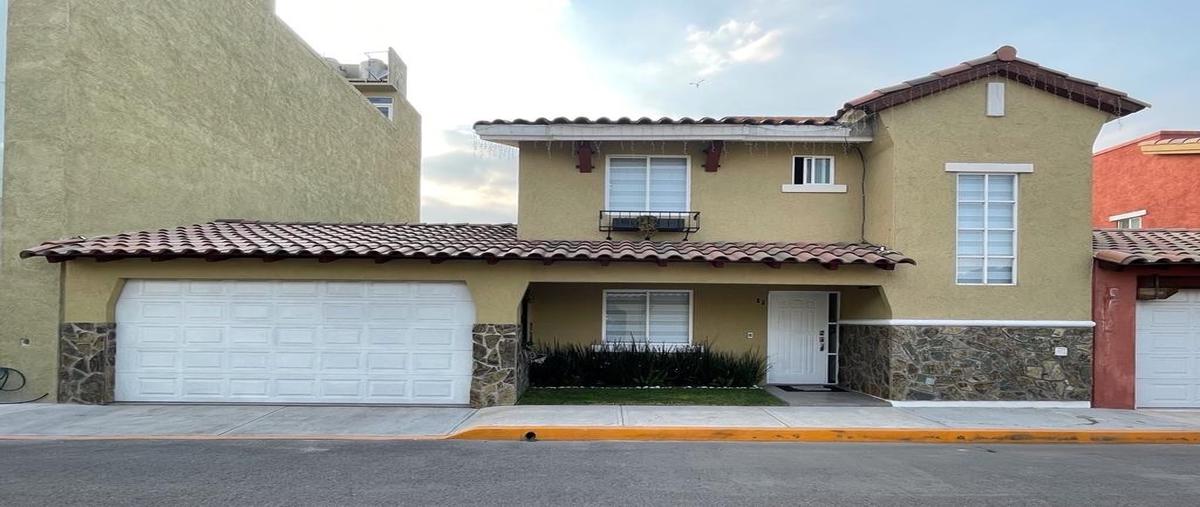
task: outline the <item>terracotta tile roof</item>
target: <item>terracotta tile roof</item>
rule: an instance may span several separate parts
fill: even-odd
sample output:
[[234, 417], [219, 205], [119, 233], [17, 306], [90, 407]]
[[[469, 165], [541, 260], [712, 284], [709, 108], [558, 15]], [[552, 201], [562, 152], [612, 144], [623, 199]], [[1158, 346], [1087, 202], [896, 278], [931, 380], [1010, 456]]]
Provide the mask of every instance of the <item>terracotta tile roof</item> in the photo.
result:
[[1003, 46], [990, 54], [927, 75], [877, 90], [845, 103], [832, 117], [814, 116], [729, 116], [718, 118], [705, 117], [696, 119], [685, 117], [677, 119], [666, 117], [655, 119], [644, 117], [635, 119], [627, 117], [612, 119], [605, 117], [593, 119], [585, 117], [569, 118], [563, 117], [549, 118], [479, 121], [474, 125], [626, 124], [686, 125], [691, 124], [823, 125], [836, 125], [850, 110], [861, 110], [869, 114], [915, 100], [975, 80], [995, 75], [1005, 77], [1091, 107], [1119, 116], [1125, 116], [1149, 107], [1148, 103], [1129, 97], [1126, 93], [1101, 86], [1096, 82], [1076, 77], [1016, 56], [1017, 50], [1011, 46]]
[[835, 118], [806, 116], [727, 116], [719, 118], [703, 117], [695, 119], [688, 117], [684, 117], [676, 119], [667, 117], [655, 119], [646, 117], [636, 118], [622, 117], [614, 119], [603, 117], [593, 119], [585, 117], [568, 118], [560, 117], [550, 119], [542, 117], [531, 120], [518, 118], [511, 120], [497, 119], [489, 121], [478, 121], [474, 125], [544, 125], [567, 124], [587, 125], [598, 124], [665, 125], [723, 124], [742, 125], [830, 125], [838, 123]]
[[1085, 80], [1016, 56], [1017, 50], [1011, 46], [1003, 46], [991, 54], [918, 78], [877, 90], [848, 102], [834, 116], [840, 118], [851, 110], [858, 109], [870, 114], [985, 77], [996, 75], [1005, 77], [1092, 107], [1096, 107], [1117, 116], [1123, 116], [1145, 109], [1149, 104], [1132, 98], [1123, 92], [1106, 88], [1093, 81]]
[[1093, 250], [1095, 259], [1123, 265], [1156, 264], [1200, 264], [1200, 229], [1139, 229], [1135, 230], [1099, 229], [1093, 231]]
[[1167, 136], [1149, 140], [1139, 143], [1140, 146], [1163, 145], [1191, 145], [1200, 144], [1200, 132], [1189, 132], [1191, 133], [1181, 134], [1177, 137]]
[[615, 241], [559, 241], [518, 239], [516, 226], [511, 224], [368, 224], [292, 223], [228, 220], [173, 228], [49, 242], [21, 252], [23, 258], [40, 256], [54, 262], [80, 257], [110, 259], [144, 257], [172, 258], [181, 257], [219, 259], [235, 257], [274, 258], [298, 257], [331, 260], [340, 258], [405, 259], [443, 259], [574, 261], [708, 262], [761, 263], [775, 266], [786, 263], [813, 263], [833, 267], [843, 264], [865, 264], [891, 270], [897, 264], [916, 264], [913, 260], [897, 252], [873, 244], [823, 243], [804, 242], [786, 243]]

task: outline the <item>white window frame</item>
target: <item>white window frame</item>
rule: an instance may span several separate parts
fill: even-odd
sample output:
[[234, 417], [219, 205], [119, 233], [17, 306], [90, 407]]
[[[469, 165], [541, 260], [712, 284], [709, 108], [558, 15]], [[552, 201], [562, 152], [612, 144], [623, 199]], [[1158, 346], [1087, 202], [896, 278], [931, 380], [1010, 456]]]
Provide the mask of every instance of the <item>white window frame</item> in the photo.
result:
[[683, 159], [685, 163], [685, 209], [671, 212], [684, 212], [691, 211], [691, 178], [692, 174], [691, 157], [687, 155], [652, 155], [630, 154], [611, 154], [606, 156], [605, 163], [604, 200], [604, 209], [611, 210], [610, 196], [611, 160], [615, 158], [644, 158], [646, 162], [645, 197], [646, 209], [637, 211], [649, 211], [650, 205], [649, 193], [650, 189], [650, 158], [670, 158]]
[[[1123, 229], [1130, 230], [1142, 228], [1142, 217], [1148, 213], [1146, 209], [1138, 210], [1119, 214], [1107, 217], [1109, 221], [1114, 223], [1114, 227], [1118, 229]], [[1131, 227], [1121, 227], [1121, 222], [1128, 222]], [[1134, 220], [1136, 220], [1136, 227], [1132, 227]]]
[[[845, 193], [847, 189], [846, 185], [835, 184], [836, 178], [836, 157], [829, 155], [811, 155], [801, 154], [792, 156], [788, 172], [787, 182], [781, 186], [781, 191], [785, 193]], [[799, 184], [795, 180], [795, 167], [797, 159], [829, 159], [830, 178], [828, 184], [806, 182], [811, 172], [809, 165], [806, 161], [802, 167], [802, 180]]]
[[667, 350], [692, 347], [694, 342], [694, 308], [695, 302], [694, 291], [690, 289], [606, 289], [602, 291], [600, 346], [628, 345], [632, 342], [622, 341], [611, 342], [607, 340], [607, 298], [610, 293], [639, 294], [646, 294], [646, 335], [648, 341], [650, 320], [649, 315], [649, 294], [654, 293], [686, 293], [688, 297], [688, 343], [659, 343], [651, 342], [641, 343], [637, 345], [647, 345], [653, 347], [660, 347]]
[[[378, 111], [381, 107], [381, 106], [386, 108], [387, 112], [383, 115], [389, 120], [392, 120], [395, 101], [394, 97], [384, 96], [367, 96], [368, 102]], [[373, 102], [372, 99], [386, 99], [390, 101], [386, 104]]]
[[1133, 230], [1142, 229], [1142, 217], [1131, 217], [1115, 221], [1116, 228], [1122, 230]]
[[[965, 286], [1017, 286], [1019, 259], [1019, 189], [1020, 175], [1016, 173], [978, 172], [958, 172], [955, 178], [955, 211], [954, 218], [955, 232], [954, 255], [954, 271], [953, 276], [956, 285]], [[1012, 280], [1008, 282], [989, 282], [987, 269], [989, 256], [987, 232], [989, 229], [987, 221], [988, 215], [988, 179], [990, 175], [1000, 176], [1010, 174], [1013, 178], [1013, 230]], [[960, 181], [961, 176], [984, 176], [983, 201], [970, 201], [971, 203], [982, 202], [984, 211], [983, 220], [983, 230], [984, 234], [983, 245], [983, 269], [981, 282], [960, 282], [958, 278], [960, 256], [958, 249], [960, 233], [962, 229], [959, 225], [959, 207], [962, 202], [959, 196]]]
[[1005, 82], [987, 82], [986, 116], [991, 117], [1001, 117], [1005, 116]]

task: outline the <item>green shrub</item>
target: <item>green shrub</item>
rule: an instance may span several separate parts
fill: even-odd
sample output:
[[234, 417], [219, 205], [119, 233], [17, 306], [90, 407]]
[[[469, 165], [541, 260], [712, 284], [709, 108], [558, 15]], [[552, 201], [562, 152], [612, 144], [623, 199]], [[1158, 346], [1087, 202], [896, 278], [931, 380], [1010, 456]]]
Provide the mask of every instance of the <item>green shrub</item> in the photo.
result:
[[612, 387], [668, 386], [750, 387], [756, 385], [763, 379], [767, 368], [765, 358], [753, 350], [742, 353], [715, 351], [707, 345], [674, 350], [665, 350], [646, 345], [623, 345], [613, 348], [599, 348], [588, 345], [554, 343], [535, 347], [535, 361], [530, 365], [530, 385], [546, 387], [559, 386]]

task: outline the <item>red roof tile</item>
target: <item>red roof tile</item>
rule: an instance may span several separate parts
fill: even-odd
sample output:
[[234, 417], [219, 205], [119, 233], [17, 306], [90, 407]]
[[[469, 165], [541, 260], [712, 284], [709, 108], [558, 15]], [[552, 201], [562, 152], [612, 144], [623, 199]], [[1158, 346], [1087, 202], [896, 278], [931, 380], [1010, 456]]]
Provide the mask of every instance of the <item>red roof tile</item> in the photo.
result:
[[880, 89], [846, 103], [834, 117], [841, 118], [846, 112], [858, 109], [870, 114], [982, 78], [994, 75], [1005, 77], [1118, 116], [1123, 116], [1145, 109], [1149, 104], [1129, 97], [1126, 93], [1100, 86], [1095, 82], [1071, 76], [1065, 73], [1016, 56], [1016, 49], [1010, 46], [1003, 46], [990, 55], [968, 61], [932, 74]]
[[823, 243], [805, 242], [783, 243], [662, 241], [589, 241], [521, 240], [517, 238], [516, 226], [511, 224], [362, 224], [288, 223], [229, 220], [166, 229], [48, 242], [20, 253], [22, 257], [42, 256], [53, 262], [81, 257], [116, 258], [158, 257], [224, 258], [237, 257], [272, 258], [290, 257], [332, 259], [338, 258], [523, 260], [762, 263], [766, 264], [813, 263], [833, 267], [843, 264], [865, 264], [890, 269], [900, 263], [915, 264], [912, 259], [881, 246], [865, 243]]
[[684, 117], [676, 119], [667, 117], [655, 119], [644, 117], [638, 118], [622, 117], [614, 119], [603, 117], [593, 119], [585, 117], [568, 118], [560, 117], [550, 119], [542, 117], [531, 120], [521, 118], [510, 120], [499, 119], [488, 121], [478, 121], [474, 125], [543, 125], [566, 124], [591, 125], [596, 124], [667, 125], [721, 124], [744, 125], [826, 125], [837, 124], [836, 119], [828, 117], [796, 116], [728, 116], [719, 118], [704, 117], [695, 119], [688, 117]]
[[1123, 265], [1154, 264], [1200, 264], [1200, 230], [1192, 229], [1144, 229], [1132, 230], [1100, 229], [1093, 231], [1093, 247], [1095, 259]]

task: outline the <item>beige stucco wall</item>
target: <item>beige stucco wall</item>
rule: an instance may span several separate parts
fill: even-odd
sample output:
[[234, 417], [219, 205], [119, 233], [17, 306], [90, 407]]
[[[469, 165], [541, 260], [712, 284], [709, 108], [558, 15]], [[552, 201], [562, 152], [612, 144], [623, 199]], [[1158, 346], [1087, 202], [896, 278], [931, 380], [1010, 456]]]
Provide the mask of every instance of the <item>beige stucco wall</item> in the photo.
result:
[[[1088, 320], [1090, 315], [1090, 148], [1108, 114], [1015, 82], [1007, 84], [1005, 117], [985, 116], [986, 81], [980, 80], [883, 111], [872, 120], [874, 141], [861, 146], [867, 163], [866, 240], [894, 248], [917, 260], [918, 266], [898, 266], [896, 276], [885, 279], [880, 296], [858, 309], [863, 318], [1003, 320]], [[532, 239], [603, 239], [597, 228], [597, 213], [604, 205], [606, 154], [688, 154], [691, 160], [691, 209], [701, 212], [701, 231], [691, 237], [695, 240], [798, 241], [856, 241], [860, 239], [862, 166], [854, 149], [844, 144], [795, 145], [730, 143], [717, 173], [703, 171], [703, 143], [601, 143], [593, 174], [579, 173], [569, 143], [522, 143], [519, 213], [520, 236]], [[1019, 176], [1017, 285], [1013, 286], [960, 286], [955, 284], [955, 174], [945, 172], [946, 162], [1034, 163], [1035, 172]], [[845, 194], [787, 194], [779, 186], [788, 179], [792, 154], [835, 154], [837, 183], [848, 185]], [[678, 239], [678, 234], [660, 234], [654, 239]]]
[[[1090, 320], [1090, 230], [1091, 146], [1102, 124], [1110, 118], [1107, 114], [1012, 81], [1006, 87], [1006, 114], [1002, 117], [985, 117], [986, 80], [980, 80], [881, 112], [875, 125], [876, 137], [891, 141], [893, 191], [892, 227], [872, 227], [867, 239], [888, 245], [918, 260], [915, 268], [902, 267], [884, 286], [894, 318]], [[1017, 207], [1018, 239], [1017, 282], [1015, 286], [960, 286], [955, 284], [955, 226], [956, 176], [945, 171], [946, 162], [1033, 163], [1034, 173], [1020, 175]]]
[[[752, 351], [765, 356], [767, 340], [768, 293], [783, 290], [837, 292], [843, 296], [843, 317], [847, 312], [846, 304], [855, 305], [865, 299], [876, 297], [874, 291], [866, 288], [825, 286], [689, 284], [610, 284], [545, 283], [530, 285], [529, 331], [535, 344], [596, 344], [601, 342], [603, 291], [611, 289], [670, 289], [691, 290], [693, 301], [693, 343], [711, 346], [715, 349], [734, 352]], [[747, 338], [747, 333], [753, 333], [753, 338]]]
[[51, 238], [170, 226], [232, 217], [291, 220], [360, 221], [416, 221], [419, 203], [419, 117], [411, 105], [398, 100], [396, 121], [388, 122], [270, 12], [265, 1], [217, 0], [199, 2], [182, 0], [12, 0], [9, 13], [4, 176], [0, 237], [0, 364], [18, 367], [29, 376], [31, 393], [52, 391], [56, 365], [60, 267], [37, 260], [19, 261], [17, 252]]
[[[727, 143], [718, 172], [706, 172], [703, 167], [705, 143], [637, 143], [601, 142], [593, 160], [595, 167], [590, 174], [577, 171], [571, 143], [521, 143], [518, 208], [519, 235], [527, 239], [604, 239], [606, 234], [598, 231], [598, 212], [605, 208], [606, 158], [612, 155], [687, 155], [690, 161], [691, 210], [700, 212], [700, 231], [690, 236], [696, 241], [857, 241], [860, 237], [861, 199], [861, 164], [851, 145], [828, 143]], [[791, 182], [792, 155], [831, 155], [835, 157], [835, 183], [848, 185], [846, 193], [783, 193], [780, 186]], [[655, 240], [680, 239], [680, 233], [659, 233]], [[614, 238], [639, 239], [635, 233], [614, 233]]]
[[[368, 260], [343, 260], [327, 263], [304, 259], [286, 260], [268, 263], [252, 259], [238, 259], [216, 262], [187, 259], [158, 262], [140, 259], [103, 262], [82, 259], [65, 263], [63, 319], [68, 322], [105, 322], [114, 319], [113, 311], [123, 283], [129, 279], [261, 279], [462, 281], [468, 285], [476, 305], [476, 321], [484, 323], [517, 323], [520, 301], [530, 283], [600, 284], [620, 280], [639, 285], [656, 284], [686, 285], [702, 279], [712, 288], [751, 285], [779, 287], [797, 286], [822, 287], [842, 284], [867, 287], [878, 285], [895, 273], [864, 266], [846, 266], [834, 271], [811, 265], [789, 265], [774, 269], [759, 265], [729, 265], [717, 269], [703, 263], [681, 263], [660, 267], [651, 263], [613, 263], [607, 266], [589, 262], [560, 262], [547, 266], [539, 262], [506, 261], [493, 265], [480, 261], [449, 261], [438, 264], [414, 260], [399, 260], [381, 264]], [[871, 289], [854, 289], [863, 298], [875, 297]], [[862, 315], [842, 313], [848, 318]], [[854, 305], [847, 303], [847, 312]]]

